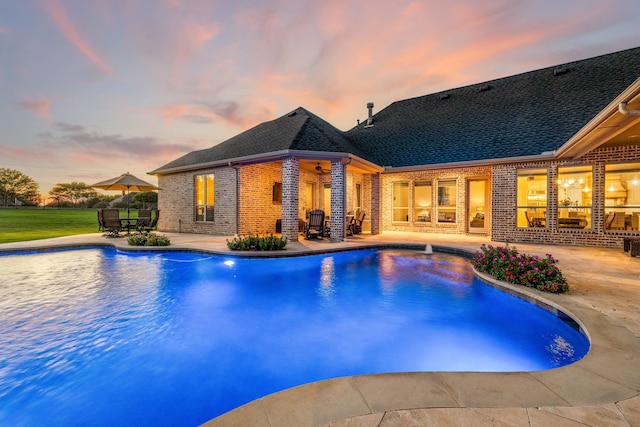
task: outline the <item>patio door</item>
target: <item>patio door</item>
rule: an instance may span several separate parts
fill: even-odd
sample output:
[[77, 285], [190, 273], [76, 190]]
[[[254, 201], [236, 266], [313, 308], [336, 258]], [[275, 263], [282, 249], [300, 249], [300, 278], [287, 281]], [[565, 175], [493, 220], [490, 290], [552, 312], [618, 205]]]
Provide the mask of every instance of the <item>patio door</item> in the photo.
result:
[[467, 179], [467, 212], [466, 216], [467, 230], [470, 233], [488, 233], [488, 218], [487, 214], [490, 200], [489, 187], [489, 181], [487, 178]]

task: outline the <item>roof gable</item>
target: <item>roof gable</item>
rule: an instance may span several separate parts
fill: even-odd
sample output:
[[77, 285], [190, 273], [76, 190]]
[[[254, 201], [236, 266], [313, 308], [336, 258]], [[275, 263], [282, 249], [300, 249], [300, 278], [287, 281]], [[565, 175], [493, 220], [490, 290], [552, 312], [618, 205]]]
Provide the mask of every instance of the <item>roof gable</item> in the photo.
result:
[[197, 165], [212, 163], [286, 150], [300, 150], [338, 152], [349, 152], [357, 154], [357, 148], [351, 146], [344, 133], [322, 119], [301, 107], [279, 118], [260, 124], [221, 143], [210, 148], [191, 152], [157, 169], [154, 173], [166, 170], [185, 168]]

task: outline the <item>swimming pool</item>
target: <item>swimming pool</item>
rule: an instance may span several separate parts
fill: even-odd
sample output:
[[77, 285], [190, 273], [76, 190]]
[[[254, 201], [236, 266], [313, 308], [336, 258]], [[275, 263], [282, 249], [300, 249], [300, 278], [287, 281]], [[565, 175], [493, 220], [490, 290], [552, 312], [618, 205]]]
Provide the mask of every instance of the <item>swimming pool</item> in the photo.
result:
[[546, 369], [577, 361], [587, 353], [589, 344], [580, 333], [548, 312], [477, 281], [464, 258], [438, 253], [429, 256], [409, 250], [363, 250], [293, 258], [245, 259], [184, 252], [122, 253], [112, 249], [93, 248], [0, 256], [0, 269], [3, 273], [0, 296], [0, 424], [23, 425], [58, 425], [97, 424], [112, 425], [195, 425], [266, 394], [311, 381], [347, 375], [371, 373], [419, 371], [528, 371]]

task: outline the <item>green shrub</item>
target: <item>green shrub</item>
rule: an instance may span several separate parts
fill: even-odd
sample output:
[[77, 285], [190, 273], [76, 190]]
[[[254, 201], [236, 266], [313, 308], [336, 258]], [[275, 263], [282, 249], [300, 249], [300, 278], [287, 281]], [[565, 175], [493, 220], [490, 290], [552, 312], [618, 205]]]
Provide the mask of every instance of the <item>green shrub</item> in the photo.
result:
[[494, 247], [490, 245], [483, 245], [473, 258], [472, 264], [477, 271], [488, 274], [499, 280], [535, 288], [541, 291], [553, 293], [563, 293], [568, 291], [569, 287], [557, 265], [557, 260], [553, 258], [551, 254], [547, 254], [544, 258], [517, 253], [515, 247], [503, 246]]
[[168, 246], [170, 243], [170, 239], [163, 235], [157, 235], [153, 233], [149, 233], [148, 235], [139, 234], [135, 234], [127, 238], [129, 245], [134, 246]]
[[288, 242], [286, 237], [275, 236], [272, 234], [264, 236], [254, 235], [234, 237], [231, 241], [227, 239], [227, 245], [230, 250], [236, 250], [245, 251], [250, 250], [265, 251], [280, 250], [284, 248]]

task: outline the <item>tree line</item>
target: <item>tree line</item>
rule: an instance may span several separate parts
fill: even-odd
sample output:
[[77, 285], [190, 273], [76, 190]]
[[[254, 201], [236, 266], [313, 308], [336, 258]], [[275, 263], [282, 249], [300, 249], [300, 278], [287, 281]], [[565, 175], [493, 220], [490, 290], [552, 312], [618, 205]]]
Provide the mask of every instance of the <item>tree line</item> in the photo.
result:
[[[17, 170], [6, 168], [0, 168], [0, 206], [35, 206], [89, 208], [103, 208], [111, 204], [115, 207], [126, 207], [128, 202], [124, 199], [119, 203], [111, 203], [121, 196], [115, 195], [103, 195], [99, 193], [84, 182], [58, 183], [50, 190], [47, 197], [41, 196], [37, 182], [28, 176]], [[148, 208], [157, 205], [157, 192], [150, 191], [134, 194], [128, 205], [133, 208]]]

